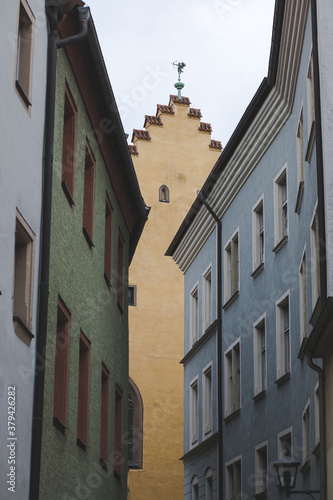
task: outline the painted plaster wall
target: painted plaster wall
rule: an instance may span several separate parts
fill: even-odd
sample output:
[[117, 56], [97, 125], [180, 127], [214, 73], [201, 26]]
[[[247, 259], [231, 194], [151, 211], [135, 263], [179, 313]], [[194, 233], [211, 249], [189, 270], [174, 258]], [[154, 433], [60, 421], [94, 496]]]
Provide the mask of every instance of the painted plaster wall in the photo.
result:
[[184, 473], [184, 499], [188, 500], [192, 499], [192, 480], [196, 475], [198, 479], [198, 498], [206, 498], [205, 486], [205, 474], [209, 468], [213, 471], [212, 488], [212, 500], [217, 499], [218, 490], [217, 479], [215, 472], [217, 469], [217, 453], [215, 447], [205, 453], [194, 459], [187, 462]]
[[328, 288], [327, 292], [329, 296], [333, 296], [333, 202], [332, 198], [333, 186], [333, 143], [332, 139], [333, 133], [333, 75], [332, 71], [333, 63], [333, 32], [332, 28], [333, 10], [332, 2], [328, 0], [319, 0], [317, 4], [318, 28], [319, 61], [320, 71], [321, 99], [322, 127], [324, 173], [325, 191], [325, 211], [326, 233], [327, 255], [327, 284]]
[[[130, 500], [145, 500], [158, 497], [162, 500], [172, 498], [176, 500], [183, 498], [183, 467], [179, 459], [183, 454], [183, 370], [179, 362], [183, 356], [183, 278], [173, 261], [164, 255], [184, 216], [196, 197], [198, 190], [218, 158], [219, 152], [210, 150], [210, 134], [198, 132], [200, 120], [187, 117], [189, 106], [173, 105], [174, 115], [162, 114], [163, 126], [147, 126], [152, 141], [139, 140], [135, 142], [140, 155], [132, 156], [144, 200], [151, 210], [130, 269], [130, 285], [137, 285], [137, 306], [130, 309], [130, 376], [139, 389], [143, 400], [143, 469], [129, 471]], [[159, 202], [159, 187], [166, 184], [170, 191], [170, 203]]]
[[[128, 265], [128, 233], [100, 153], [75, 80], [63, 51], [58, 51], [54, 165], [52, 207], [49, 308], [45, 374], [45, 388], [40, 499], [51, 500], [85, 498], [103, 498], [125, 499], [127, 492], [127, 446], [123, 435], [122, 446], [123, 462], [121, 480], [115, 478], [113, 472], [115, 389], [116, 383], [123, 390], [122, 431], [125, 436], [127, 429], [128, 356], [128, 330], [127, 295], [125, 299], [123, 315], [117, 305], [117, 240], [119, 227], [125, 240], [125, 255], [124, 270]], [[66, 437], [53, 426], [54, 365], [58, 296], [62, 299], [71, 313], [70, 326], [67, 424], [69, 428]], [[61, 187], [62, 137], [65, 87], [67, 81], [77, 108], [74, 195], [75, 206], [71, 208]], [[91, 343], [89, 377], [88, 448], [86, 452], [76, 445], [77, 420], [80, 328]], [[83, 198], [86, 136], [88, 137], [95, 159], [93, 239], [95, 246], [91, 251], [82, 232]], [[104, 471], [100, 465], [101, 376], [102, 361], [110, 372], [109, 385], [108, 470]], [[112, 288], [110, 292], [104, 279], [104, 241], [106, 192], [113, 206], [112, 223]], [[127, 291], [127, 270], [124, 279]]]
[[[2, 70], [0, 77], [1, 100], [0, 105], [1, 122], [0, 127], [0, 257], [1, 264], [0, 283], [0, 315], [2, 347], [0, 351], [0, 363], [1, 367], [0, 380], [0, 404], [2, 445], [0, 451], [0, 482], [1, 498], [6, 500], [14, 496], [19, 500], [27, 500], [29, 495], [31, 435], [34, 374], [35, 340], [28, 346], [16, 336], [13, 326], [13, 311], [12, 307], [16, 210], [18, 209], [35, 235], [34, 261], [33, 277], [34, 281], [31, 331], [36, 336], [36, 307], [38, 283], [39, 243], [41, 200], [41, 190], [46, 78], [46, 64], [47, 34], [44, 9], [37, 0], [30, 0], [29, 4], [34, 15], [38, 21], [38, 28], [35, 29], [32, 68], [31, 108], [29, 112], [15, 88], [16, 70], [16, 51], [19, 5], [17, 0], [3, 3], [0, 24]], [[6, 447], [8, 402], [7, 397], [8, 386], [16, 386], [16, 412], [15, 417], [17, 444], [15, 451], [16, 455], [16, 481], [15, 494], [9, 491], [7, 482], [9, 448]]]

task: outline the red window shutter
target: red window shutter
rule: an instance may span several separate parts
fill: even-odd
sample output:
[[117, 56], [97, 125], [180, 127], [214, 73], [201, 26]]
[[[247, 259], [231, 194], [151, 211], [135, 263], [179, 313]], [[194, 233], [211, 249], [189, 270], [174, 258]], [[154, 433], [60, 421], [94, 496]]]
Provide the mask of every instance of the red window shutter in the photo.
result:
[[87, 230], [90, 237], [92, 240], [93, 232], [93, 215], [94, 193], [94, 174], [95, 166], [94, 159], [88, 144], [86, 144], [85, 165], [84, 188], [83, 211], [83, 227]]
[[123, 301], [124, 293], [124, 285], [123, 281], [124, 277], [124, 242], [121, 234], [119, 231], [118, 238], [118, 259], [117, 282], [117, 299], [118, 303], [123, 310], [123, 305], [124, 299]]
[[66, 87], [65, 92], [64, 121], [63, 132], [62, 170], [62, 181], [65, 182], [72, 197], [73, 197], [74, 187], [74, 174], [75, 152], [76, 121], [76, 109], [68, 89]]
[[77, 444], [81, 447], [86, 450], [86, 447], [88, 439], [88, 412], [89, 390], [89, 372], [90, 350], [90, 343], [81, 330], [80, 335], [79, 368], [79, 386], [78, 403], [77, 426]]
[[59, 299], [58, 303], [57, 326], [55, 365], [54, 390], [54, 409], [53, 413], [54, 421], [54, 425], [65, 434], [67, 419], [67, 402], [68, 380], [68, 365], [69, 343], [69, 336], [70, 314], [63, 303]]
[[102, 366], [102, 376], [101, 399], [101, 420], [100, 443], [100, 458], [101, 462], [106, 466], [107, 460], [107, 455], [108, 431], [108, 416], [109, 394], [109, 372], [103, 363]]
[[116, 385], [115, 400], [115, 434], [114, 457], [114, 470], [117, 474], [121, 475], [122, 454], [121, 452], [122, 420], [122, 392], [120, 388]]
[[110, 284], [111, 280], [111, 254], [112, 232], [112, 209], [110, 201], [107, 196], [106, 201], [105, 224], [105, 237], [104, 260], [104, 272]]

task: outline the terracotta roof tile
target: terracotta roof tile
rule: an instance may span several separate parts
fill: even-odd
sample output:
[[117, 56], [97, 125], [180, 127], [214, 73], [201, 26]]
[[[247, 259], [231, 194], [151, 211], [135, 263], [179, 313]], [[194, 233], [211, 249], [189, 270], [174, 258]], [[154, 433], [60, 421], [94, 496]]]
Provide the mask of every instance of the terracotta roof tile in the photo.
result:
[[171, 101], [177, 104], [179, 104], [190, 105], [191, 103], [188, 97], [183, 97], [180, 99], [175, 95], [170, 95], [170, 103]]
[[155, 125], [162, 126], [163, 124], [159, 116], [155, 116], [145, 115], [145, 118], [144, 127], [146, 127], [146, 123], [150, 124], [151, 125]]
[[201, 111], [200, 109], [190, 108], [188, 115], [190, 117], [199, 118], [199, 120], [202, 116]]
[[201, 122], [199, 127], [199, 131], [211, 133], [212, 131], [212, 129], [211, 124], [207, 123]]
[[128, 146], [129, 150], [129, 153], [134, 155], [138, 155], [138, 151], [136, 146], [134, 145], [130, 145]]
[[221, 150], [222, 152], [222, 146], [221, 141], [211, 140], [210, 146], [209, 147], [213, 149]]
[[146, 140], [151, 140], [150, 136], [148, 131], [135, 129], [133, 130], [132, 139], [132, 143], [134, 140], [134, 138]]
[[157, 107], [157, 113], [160, 112], [162, 114], [174, 114], [174, 111], [173, 111], [171, 106], [163, 105], [158, 104]]

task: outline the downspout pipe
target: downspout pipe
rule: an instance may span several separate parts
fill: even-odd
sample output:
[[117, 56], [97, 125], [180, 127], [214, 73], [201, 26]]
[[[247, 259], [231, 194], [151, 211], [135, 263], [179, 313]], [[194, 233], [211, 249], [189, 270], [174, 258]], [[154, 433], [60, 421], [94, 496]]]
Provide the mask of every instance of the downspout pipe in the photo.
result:
[[217, 265], [217, 365], [217, 381], [218, 403], [218, 498], [223, 499], [223, 434], [222, 430], [223, 412], [223, 395], [222, 382], [223, 378], [222, 361], [222, 266], [221, 262], [222, 250], [222, 222], [207, 202], [202, 193], [201, 194], [202, 203], [216, 222], [217, 228], [217, 255], [216, 259]]
[[52, 189], [53, 163], [55, 104], [57, 49], [73, 43], [77, 43], [84, 40], [88, 31], [89, 7], [78, 7], [80, 24], [80, 30], [78, 34], [62, 40], [58, 40], [58, 17], [60, 5], [54, 2], [45, 8], [49, 21], [46, 101], [45, 118], [43, 171], [43, 191], [41, 221], [40, 265], [39, 274], [37, 321], [36, 354], [32, 432], [30, 482], [30, 500], [39, 500], [39, 492], [41, 457], [44, 390], [47, 328], [49, 283], [50, 237]]
[[319, 411], [320, 443], [319, 441], [320, 455], [320, 496], [321, 500], [327, 500], [327, 471], [326, 448], [326, 420], [325, 413], [326, 409], [325, 400], [325, 379], [324, 370], [319, 366], [314, 363], [312, 357], [309, 355], [307, 355], [307, 362], [309, 367], [318, 373], [319, 379], [319, 404], [320, 406]]

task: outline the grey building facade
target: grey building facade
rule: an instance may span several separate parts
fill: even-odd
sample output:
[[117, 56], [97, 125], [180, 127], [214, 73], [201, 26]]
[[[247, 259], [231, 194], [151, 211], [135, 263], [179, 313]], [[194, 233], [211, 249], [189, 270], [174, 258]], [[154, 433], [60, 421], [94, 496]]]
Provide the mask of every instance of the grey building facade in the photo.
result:
[[317, 25], [315, 1], [276, 1], [271, 52], [268, 75], [262, 83], [167, 251], [185, 275], [184, 410], [184, 441], [185, 499], [224, 498], [228, 499], [267, 498], [285, 498], [287, 492], [277, 489], [276, 462], [289, 456], [300, 463], [296, 489], [321, 491], [321, 498], [326, 498], [324, 438], [321, 416], [323, 403], [318, 375], [321, 371], [321, 360], [314, 365], [307, 348], [309, 338], [321, 308], [323, 274], [320, 206], [321, 192], [318, 181], [318, 102], [318, 56], [316, 32]]

